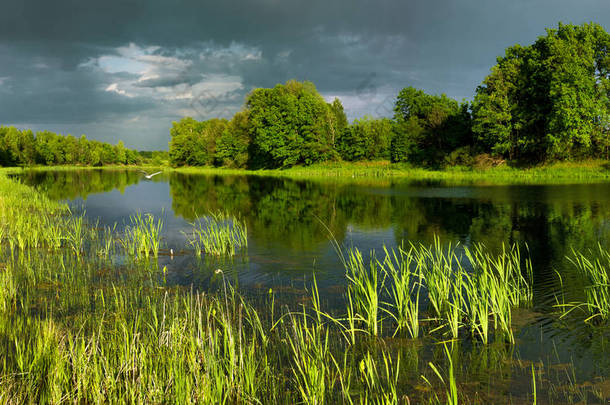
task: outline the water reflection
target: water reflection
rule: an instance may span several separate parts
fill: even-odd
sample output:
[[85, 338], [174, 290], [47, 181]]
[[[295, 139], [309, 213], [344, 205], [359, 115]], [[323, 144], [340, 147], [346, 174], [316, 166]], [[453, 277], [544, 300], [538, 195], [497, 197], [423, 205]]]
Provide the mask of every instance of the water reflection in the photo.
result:
[[[589, 375], [603, 374], [610, 366], [605, 355], [608, 330], [599, 332], [579, 322], [576, 326], [545, 315], [554, 310], [555, 295], [563, 286], [566, 301], [581, 296], [584, 288], [583, 281], [565, 261], [573, 250], [582, 251], [600, 244], [609, 247], [610, 215], [610, 184], [511, 186], [454, 186], [440, 182], [426, 183], [387, 180], [358, 184], [333, 181], [321, 182], [254, 176], [222, 176], [169, 173], [147, 180], [137, 171], [82, 170], [84, 171], [28, 172], [21, 176], [24, 181], [45, 190], [50, 196], [83, 205], [89, 218], [100, 218], [101, 225], [124, 224], [135, 211], [149, 212], [165, 218], [164, 241], [167, 248], [174, 248], [176, 255], [161, 255], [158, 266], [170, 269], [160, 282], [172, 285], [191, 285], [204, 289], [218, 283], [213, 271], [220, 267], [234, 284], [254, 292], [266, 292], [269, 288], [299, 300], [314, 271], [327, 303], [340, 302], [345, 281], [344, 271], [329, 239], [330, 233], [343, 245], [354, 245], [365, 251], [399, 244], [404, 241], [432, 243], [436, 235], [444, 242], [459, 242], [466, 245], [480, 241], [492, 250], [502, 249], [502, 244], [522, 243], [528, 246], [534, 269], [534, 309], [515, 315], [514, 323], [524, 326], [517, 337], [520, 356], [532, 359], [553, 356], [555, 362], [574, 362], [579, 372]], [[220, 262], [212, 258], [197, 259], [193, 254], [181, 254], [180, 250], [186, 248], [185, 232], [196, 217], [218, 209], [245, 218], [248, 228], [249, 243], [247, 255]], [[480, 358], [485, 370], [490, 359]]]
[[[439, 182], [425, 183], [385, 180], [364, 185], [336, 182], [317, 182], [258, 176], [220, 176], [173, 173], [160, 175], [151, 181], [144, 179], [139, 171], [117, 170], [84, 170], [80, 171], [34, 171], [23, 174], [23, 180], [44, 190], [54, 198], [82, 202], [89, 216], [95, 218], [100, 217], [103, 223], [125, 222], [129, 215], [139, 210], [166, 217], [165, 238], [176, 250], [185, 246], [183, 232], [196, 217], [220, 209], [244, 218], [248, 225], [250, 244], [249, 255], [258, 270], [272, 274], [278, 271], [295, 272], [301, 277], [316, 268], [322, 272], [338, 272], [337, 280], [343, 275], [329, 240], [330, 233], [342, 244], [359, 246], [363, 251], [406, 241], [431, 243], [436, 235], [444, 241], [459, 241], [464, 244], [483, 241], [489, 249], [500, 249], [503, 243], [527, 242], [536, 272], [536, 284], [543, 290], [557, 282], [553, 270], [560, 268], [573, 249], [582, 250], [595, 246], [598, 242], [608, 246], [610, 210], [610, 184], [535, 186], [453, 186]], [[563, 273], [564, 280], [577, 282], [577, 278]], [[549, 299], [539, 290], [540, 302]]]

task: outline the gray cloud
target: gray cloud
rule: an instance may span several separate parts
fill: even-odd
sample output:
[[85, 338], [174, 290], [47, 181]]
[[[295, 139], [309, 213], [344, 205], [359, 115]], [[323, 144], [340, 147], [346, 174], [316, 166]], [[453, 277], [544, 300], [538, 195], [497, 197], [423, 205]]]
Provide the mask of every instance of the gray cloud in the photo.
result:
[[130, 146], [144, 149], [166, 148], [171, 122], [189, 114], [202, 119], [217, 116], [229, 116], [242, 107], [244, 95], [254, 87], [272, 85], [293, 78], [313, 81], [326, 98], [341, 97], [350, 119], [362, 115], [390, 115], [392, 99], [401, 87], [412, 85], [434, 93], [444, 92], [457, 99], [469, 98], [503, 49], [515, 43], [529, 43], [559, 21], [578, 23], [594, 21], [606, 26], [610, 21], [610, 4], [605, 0], [517, 0], [509, 2], [491, 0], [332, 0], [213, 0], [114, 0], [99, 2], [25, 0], [0, 4], [0, 123], [80, 133], [113, 143], [122, 138]]

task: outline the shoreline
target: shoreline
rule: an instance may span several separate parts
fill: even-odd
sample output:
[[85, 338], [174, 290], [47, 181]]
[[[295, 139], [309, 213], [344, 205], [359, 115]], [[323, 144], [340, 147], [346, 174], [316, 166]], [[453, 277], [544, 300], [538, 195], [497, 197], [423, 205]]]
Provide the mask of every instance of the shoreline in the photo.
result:
[[300, 180], [333, 181], [350, 182], [356, 183], [367, 180], [445, 181], [449, 183], [490, 185], [527, 184], [575, 184], [605, 182], [610, 181], [610, 161], [600, 160], [577, 162], [564, 162], [526, 168], [516, 168], [505, 165], [486, 169], [475, 169], [467, 167], [454, 167], [446, 169], [436, 170], [412, 167], [402, 164], [393, 164], [386, 161], [354, 163], [341, 162], [318, 164], [310, 166], [299, 166], [286, 169], [259, 170], [233, 169], [221, 167], [175, 167], [152, 165], [130, 166], [103, 166], [99, 167], [83, 166], [38, 166], [1, 169], [6, 173], [16, 173], [28, 171], [113, 170], [132, 170], [161, 169], [165, 172], [190, 174], [263, 176], [289, 178]]

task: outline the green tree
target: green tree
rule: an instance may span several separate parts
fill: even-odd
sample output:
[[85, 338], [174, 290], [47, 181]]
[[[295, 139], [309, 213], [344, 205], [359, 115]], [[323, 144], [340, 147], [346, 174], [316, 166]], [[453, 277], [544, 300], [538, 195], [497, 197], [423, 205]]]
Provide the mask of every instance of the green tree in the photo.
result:
[[472, 140], [471, 131], [471, 120], [467, 104], [461, 104], [445, 95], [429, 95], [422, 91], [408, 86], [399, 92], [394, 108], [396, 125], [393, 146], [400, 148], [391, 153], [394, 161], [411, 161], [416, 163], [432, 165], [438, 164], [443, 156], [457, 148], [471, 144]]
[[171, 140], [169, 144], [170, 161], [173, 166], [193, 165], [196, 163], [193, 154], [195, 146], [195, 140], [201, 129], [201, 123], [190, 117], [186, 117], [177, 122], [173, 122], [172, 127], [170, 130]]
[[336, 147], [338, 141], [348, 128], [348, 122], [347, 117], [344, 111], [344, 108], [341, 102], [338, 98], [335, 98], [332, 103], [328, 104], [329, 110], [328, 129], [331, 139], [331, 144]]
[[127, 162], [127, 150], [124, 145], [123, 141], [119, 141], [115, 147], [114, 146], [114, 150], [115, 162], [119, 164], [126, 164]]
[[244, 168], [248, 163], [249, 157], [248, 150], [250, 142], [248, 111], [241, 111], [236, 114], [224, 129], [221, 135], [217, 138], [216, 143], [215, 160], [217, 165], [239, 168]]
[[595, 153], [608, 153], [608, 101], [610, 58], [608, 52], [610, 45], [610, 36], [598, 24], [566, 25], [560, 23], [557, 29], [550, 29], [533, 44], [525, 47], [518, 45], [508, 48], [477, 90], [473, 105], [473, 132], [478, 143], [486, 151], [512, 159], [535, 161], [550, 159], [565, 159], [589, 156]]
[[318, 92], [313, 84], [309, 82], [288, 81], [285, 85], [279, 84], [271, 89], [256, 89], [247, 96], [246, 105], [249, 113], [251, 142], [249, 150], [250, 156], [250, 165], [254, 167], [277, 168], [288, 167], [298, 164], [310, 164], [336, 158], [337, 156], [333, 143], [333, 133], [336, 133], [337, 123], [329, 106]]
[[344, 131], [338, 143], [337, 148], [342, 158], [349, 161], [389, 159], [393, 127], [392, 121], [386, 118], [376, 119], [366, 116], [361, 119], [354, 120], [351, 126]]

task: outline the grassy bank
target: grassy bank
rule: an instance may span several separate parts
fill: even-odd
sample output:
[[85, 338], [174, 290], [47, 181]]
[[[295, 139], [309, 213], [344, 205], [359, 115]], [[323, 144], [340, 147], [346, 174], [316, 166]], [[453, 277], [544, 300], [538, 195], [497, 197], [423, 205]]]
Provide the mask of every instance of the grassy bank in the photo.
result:
[[378, 179], [399, 179], [418, 181], [443, 181], [453, 184], [561, 184], [603, 182], [610, 181], [610, 162], [603, 160], [590, 160], [577, 162], [560, 162], [530, 167], [513, 167], [506, 165], [481, 169], [460, 166], [437, 170], [414, 167], [404, 164], [393, 164], [387, 161], [365, 162], [336, 162], [272, 170], [253, 170], [207, 167], [174, 167], [148, 165], [138, 166], [108, 166], [98, 167], [76, 166], [37, 166], [21, 168], [4, 168], [5, 172], [19, 172], [23, 170], [39, 171], [106, 170], [144, 170], [149, 172], [160, 170], [167, 172], [218, 175], [241, 175], [268, 176], [325, 181], [360, 182]]
[[439, 170], [434, 170], [412, 167], [401, 164], [392, 164], [386, 161], [373, 162], [353, 163], [346, 162], [321, 164], [305, 167], [295, 167], [283, 170], [249, 170], [197, 167], [189, 167], [175, 168], [170, 170], [183, 173], [225, 174], [275, 176], [302, 179], [309, 179], [339, 181], [360, 181], [374, 179], [401, 179], [419, 181], [445, 181], [451, 183], [508, 184], [551, 184], [597, 182], [610, 181], [610, 163], [605, 161], [563, 162], [527, 168], [517, 168], [504, 165], [485, 169], [476, 169], [468, 167], [456, 167]]
[[[542, 364], [524, 363], [515, 354], [517, 328], [512, 321], [515, 309], [527, 310], [533, 303], [532, 268], [527, 256], [515, 245], [493, 255], [482, 246], [411, 245], [364, 255], [356, 249], [338, 250], [345, 267], [344, 306], [330, 308], [325, 301], [328, 291], [319, 291], [315, 281], [288, 298], [271, 290], [245, 297], [233, 289], [219, 268], [199, 270], [212, 272], [213, 285], [205, 291], [165, 284], [166, 268], [159, 268], [156, 257], [164, 246], [159, 234], [164, 223], [150, 216], [133, 216], [124, 233], [99, 226], [71, 213], [67, 206], [0, 174], [0, 400], [4, 403], [363, 403], [383, 404], [414, 403], [504, 403], [506, 376], [521, 389], [510, 395], [512, 403], [532, 403], [533, 395], [557, 403], [569, 403], [597, 395], [595, 389], [576, 386], [573, 377], [552, 379], [552, 369]], [[216, 215], [194, 225], [193, 235], [203, 240], [234, 230], [226, 221], [236, 221]], [[608, 300], [595, 297], [584, 315], [570, 309], [584, 306], [572, 303], [557, 317], [580, 316], [588, 318], [605, 310]], [[213, 249], [202, 241], [191, 255], [234, 253], [235, 249]], [[239, 237], [222, 238], [223, 242], [241, 247], [247, 240], [247, 228], [239, 229]], [[582, 259], [575, 264], [596, 281], [603, 267], [582, 266]], [[209, 235], [204, 230], [225, 229]], [[530, 386], [538, 380], [536, 395]], [[476, 376], [485, 373], [485, 383]]]

